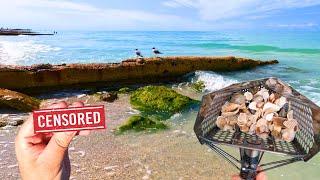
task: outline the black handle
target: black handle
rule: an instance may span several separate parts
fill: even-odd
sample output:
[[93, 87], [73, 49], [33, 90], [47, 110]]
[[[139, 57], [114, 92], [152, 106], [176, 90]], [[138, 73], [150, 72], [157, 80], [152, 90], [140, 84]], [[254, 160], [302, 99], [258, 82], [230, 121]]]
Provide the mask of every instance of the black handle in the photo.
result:
[[257, 174], [257, 169], [259, 161], [260, 153], [259, 151], [244, 149], [240, 148], [241, 164], [240, 176], [242, 179], [249, 180], [254, 180]]

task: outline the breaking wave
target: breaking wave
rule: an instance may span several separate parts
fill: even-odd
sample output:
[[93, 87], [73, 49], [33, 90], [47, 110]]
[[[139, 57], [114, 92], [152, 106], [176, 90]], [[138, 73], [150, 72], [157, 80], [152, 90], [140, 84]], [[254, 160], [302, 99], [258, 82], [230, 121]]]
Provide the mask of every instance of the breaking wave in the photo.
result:
[[235, 83], [237, 83], [237, 80], [236, 80], [222, 76], [222, 75], [209, 71], [197, 71], [196, 70], [195, 75], [192, 81], [203, 81], [205, 86], [205, 91], [211, 92], [214, 91], [221, 89]]

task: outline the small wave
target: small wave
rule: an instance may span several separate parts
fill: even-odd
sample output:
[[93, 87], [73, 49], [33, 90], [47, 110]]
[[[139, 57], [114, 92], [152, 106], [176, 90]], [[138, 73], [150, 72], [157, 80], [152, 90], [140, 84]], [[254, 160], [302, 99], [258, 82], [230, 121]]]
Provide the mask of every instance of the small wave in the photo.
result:
[[195, 74], [195, 76], [192, 81], [203, 81], [205, 86], [205, 91], [211, 92], [217, 90], [221, 89], [237, 82], [236, 80], [229, 78], [227, 78], [223, 76], [213, 72], [209, 71], [196, 71]]
[[61, 50], [61, 49], [57, 47], [53, 47], [49, 45], [36, 43], [32, 41], [21, 41], [17, 42], [11, 41], [0, 41], [0, 58], [1, 64], [12, 65], [21, 64], [21, 62], [25, 62], [36, 59], [38, 54], [41, 53], [45, 53], [53, 51], [57, 51]]
[[247, 51], [256, 52], [269, 52], [267, 51], [275, 52], [292, 53], [311, 54], [320, 54], [320, 49], [306, 48], [282, 48], [274, 46], [262, 45], [234, 45], [223, 43], [203, 43], [201, 44], [195, 44], [195, 46], [206, 48], [217, 48], [234, 49]]

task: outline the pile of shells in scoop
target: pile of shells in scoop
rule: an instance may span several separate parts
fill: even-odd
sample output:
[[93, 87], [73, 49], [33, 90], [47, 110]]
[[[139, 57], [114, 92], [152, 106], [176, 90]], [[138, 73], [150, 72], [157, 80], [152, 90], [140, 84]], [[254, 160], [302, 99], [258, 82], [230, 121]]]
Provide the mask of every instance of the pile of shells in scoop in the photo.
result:
[[287, 99], [284, 97], [276, 93], [269, 93], [269, 90], [262, 88], [257, 93], [253, 94], [250, 92], [241, 93], [237, 93], [233, 94], [230, 100], [225, 103], [222, 107], [221, 114], [216, 120], [216, 124], [221, 130], [228, 131], [235, 131], [238, 126], [243, 133], [255, 134], [264, 139], [269, 137], [270, 135], [274, 137], [275, 140], [284, 140], [288, 142], [294, 141], [295, 134], [298, 130], [298, 122], [293, 117], [293, 111], [287, 111], [284, 107], [287, 103]]

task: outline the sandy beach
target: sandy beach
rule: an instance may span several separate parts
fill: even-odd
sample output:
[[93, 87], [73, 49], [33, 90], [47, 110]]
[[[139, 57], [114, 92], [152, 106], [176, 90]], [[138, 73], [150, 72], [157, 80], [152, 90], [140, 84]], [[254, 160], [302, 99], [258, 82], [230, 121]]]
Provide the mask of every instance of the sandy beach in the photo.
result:
[[[195, 119], [196, 115], [196, 110], [191, 110], [183, 115], [177, 114], [166, 122], [170, 125], [170, 129], [155, 133], [146, 132], [138, 133], [131, 132], [121, 135], [115, 135], [114, 129], [128, 117], [139, 112], [130, 107], [129, 100], [129, 94], [119, 95], [119, 99], [112, 103], [103, 103], [106, 108], [108, 129], [106, 131], [92, 132], [88, 137], [76, 137], [69, 148], [69, 153], [71, 161], [72, 171], [71, 179], [213, 179], [229, 179], [232, 174], [237, 173], [236, 170], [206, 147], [200, 145], [192, 129], [194, 123], [189, 119]], [[19, 127], [7, 127], [0, 130], [0, 144], [1, 148], [0, 157], [1, 161], [0, 166], [0, 179], [19, 179], [18, 169], [14, 151], [14, 139]], [[70, 103], [75, 101], [78, 97], [88, 104], [101, 104], [102, 102], [96, 102], [92, 96], [82, 94], [77, 96], [55, 99], [46, 100], [46, 103], [51, 103], [56, 101], [65, 100]], [[27, 119], [27, 116], [22, 117]]]

